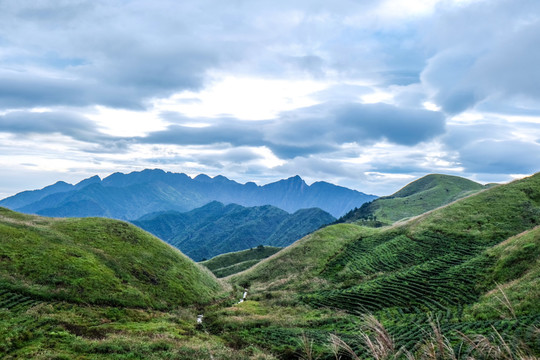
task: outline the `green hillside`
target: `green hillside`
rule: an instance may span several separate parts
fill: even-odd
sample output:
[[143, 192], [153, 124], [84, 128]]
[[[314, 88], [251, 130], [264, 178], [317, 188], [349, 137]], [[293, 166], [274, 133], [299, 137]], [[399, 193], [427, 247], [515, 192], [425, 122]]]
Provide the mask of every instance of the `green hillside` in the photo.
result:
[[197, 326], [196, 319], [206, 306], [213, 306], [213, 302], [226, 300], [227, 293], [208, 270], [194, 263], [175, 249], [136, 227], [119, 221], [93, 218], [77, 219], [54, 219], [25, 215], [0, 208], [0, 358], [5, 359], [207, 359], [260, 359], [258, 350], [249, 351], [227, 347], [221, 338]]
[[[51, 219], [19, 214], [3, 209], [0, 213], [0, 358], [21, 358], [44, 359], [305, 359], [538, 359], [540, 351], [540, 173], [515, 182], [490, 188], [412, 219], [381, 228], [366, 227], [353, 223], [336, 224], [316, 231], [246, 270], [228, 277], [230, 285], [226, 292], [212, 275], [163, 242], [128, 224], [107, 219]], [[251, 261], [246, 254], [229, 254], [207, 262], [223, 270]], [[197, 314], [204, 314], [204, 324], [196, 325]], [[247, 286], [247, 300], [239, 303]]]
[[385, 224], [390, 224], [399, 220], [419, 215], [484, 189], [488, 187], [464, 178], [455, 176], [435, 174], [431, 174], [423, 177], [409, 184], [394, 194], [376, 199], [371, 202], [363, 204], [360, 208], [353, 210], [341, 218], [339, 222], [351, 222], [363, 219], [375, 220]]
[[[539, 267], [540, 173], [506, 185], [494, 187], [404, 223], [380, 229], [367, 228], [352, 224], [340, 224], [323, 228], [248, 270], [232, 277], [233, 282], [242, 286], [250, 286], [251, 300], [257, 300], [258, 312], [272, 314], [271, 308], [277, 304], [296, 308], [297, 316], [285, 324], [269, 314], [263, 329], [250, 328], [241, 334], [250, 342], [262, 344], [279, 352], [300, 351], [301, 345], [284, 339], [305, 334], [321, 346], [317, 349], [324, 358], [333, 358], [326, 345], [331, 332], [355, 345], [355, 351], [362, 352], [358, 335], [361, 327], [359, 322], [364, 314], [372, 314], [381, 321], [398, 345], [416, 351], [431, 329], [430, 322], [435, 321], [450, 343], [467, 348], [461, 333], [473, 337], [477, 334], [489, 335], [502, 346], [499, 335], [513, 347], [522, 346], [538, 356], [540, 352], [540, 310]], [[328, 325], [331, 312], [346, 320], [333, 326]], [[244, 317], [256, 323], [253, 310], [246, 308]], [[240, 341], [237, 337], [231, 336], [231, 341]]]
[[156, 238], [132, 225], [114, 220], [95, 218], [73, 219], [56, 219], [25, 215], [0, 208], [0, 287], [33, 298], [44, 300], [61, 300], [80, 303], [142, 307], [165, 308], [208, 302], [214, 298], [221, 289], [215, 278], [178, 251]]
[[248, 283], [253, 290], [268, 291], [279, 289], [304, 289], [310, 286], [311, 281], [323, 270], [329, 258], [336, 256], [346, 244], [353, 242], [365, 233], [370, 233], [376, 230], [352, 224], [339, 224], [328, 226], [301, 239], [269, 259], [264, 260], [254, 267], [246, 271], [232, 276], [232, 283]]
[[234, 204], [225, 205], [214, 201], [202, 207], [183, 213], [171, 211], [149, 214], [132, 223], [148, 231], [181, 250], [186, 255], [197, 261], [208, 259], [221, 254], [249, 249], [261, 245], [265, 245], [282, 247], [289, 245], [307, 234], [318, 229], [322, 226], [335, 221], [334, 217], [318, 208], [304, 209], [299, 210], [292, 214], [273, 206], [268, 205], [264, 206], [246, 207]]
[[219, 278], [228, 276], [247, 269], [264, 259], [280, 251], [283, 248], [277, 247], [259, 245], [257, 247], [246, 250], [219, 255], [209, 260], [200, 263], [205, 266]]
[[509, 318], [531, 314], [540, 314], [540, 225], [533, 229], [515, 236], [490, 249], [486, 253], [488, 257], [495, 259], [487, 277], [487, 284], [497, 284], [490, 291], [486, 292], [474, 306], [470, 309], [470, 313], [479, 318], [494, 318], [498, 317]]

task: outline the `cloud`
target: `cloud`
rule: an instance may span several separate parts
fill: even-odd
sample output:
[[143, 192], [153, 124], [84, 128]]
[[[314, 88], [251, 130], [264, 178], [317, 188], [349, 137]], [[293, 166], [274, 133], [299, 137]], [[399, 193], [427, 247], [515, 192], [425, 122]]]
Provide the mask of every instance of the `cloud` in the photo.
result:
[[467, 145], [460, 149], [460, 161], [467, 171], [477, 173], [489, 173], [498, 174], [502, 173], [511, 174], [530, 174], [538, 171], [540, 162], [540, 144], [514, 140], [499, 141], [491, 140], [482, 140]]
[[422, 72], [421, 79], [433, 92], [434, 99], [447, 113], [456, 114], [471, 108], [484, 101], [510, 104], [520, 97], [534, 99], [539, 108], [540, 88], [540, 74], [537, 70], [537, 65], [540, 61], [540, 49], [537, 45], [540, 40], [540, 18], [534, 14], [540, 14], [540, 2], [532, 0], [520, 0], [516, 1], [500, 0], [498, 1], [484, 1], [458, 8], [449, 8], [441, 6], [437, 15], [429, 21], [430, 32], [426, 32], [427, 42], [437, 49]]
[[505, 121], [497, 120], [493, 119], [492, 121], [479, 120], [471, 124], [455, 124], [448, 126], [447, 132], [442, 139], [447, 148], [451, 150], [458, 150], [469, 144], [482, 139], [487, 139], [499, 141], [504, 140], [511, 140], [513, 127]]
[[444, 117], [441, 113], [425, 110], [400, 108], [385, 104], [338, 103], [328, 103], [302, 109], [284, 114], [279, 123], [267, 132], [267, 138], [273, 139], [277, 142], [290, 145], [295, 144], [309, 146], [325, 144], [331, 146], [335, 146], [347, 143], [369, 144], [377, 141], [386, 140], [394, 144], [405, 145], [414, 145], [431, 139], [443, 133], [445, 121]]
[[[31, 163], [60, 170], [74, 166], [121, 171], [161, 164], [177, 171], [223, 173], [232, 178], [271, 180], [300, 173], [353, 185], [361, 178], [377, 189], [383, 178], [393, 184], [432, 171], [447, 172], [462, 168], [474, 175], [533, 170], [540, 136], [537, 127], [540, 110], [540, 72], [536, 71], [540, 60], [540, 4], [537, 0], [441, 1], [265, 0], [225, 2], [214, 0], [186, 1], [62, 0], [0, 1], [0, 137], [6, 162]], [[384, 93], [387, 104], [366, 104], [359, 101]], [[441, 112], [422, 109], [425, 101], [441, 107]], [[501, 114], [513, 115], [510, 122], [501, 121]], [[69, 164], [51, 162], [69, 156]], [[145, 110], [136, 113], [111, 108]], [[31, 150], [28, 143], [44, 141]], [[466, 116], [473, 108], [474, 121]], [[122, 133], [125, 123], [131, 131]]]
[[179, 125], [170, 125], [166, 130], [154, 132], [145, 137], [139, 138], [140, 143], [155, 144], [197, 145], [226, 143], [236, 146], [257, 146], [263, 143], [263, 134], [262, 129], [265, 125], [252, 122], [233, 119], [216, 119], [212, 125], [203, 127], [195, 127]]
[[[26, 2], [5, 4], [0, 19], [4, 25], [0, 37], [11, 41], [3, 43], [0, 64], [5, 70], [0, 73], [0, 106], [11, 107], [58, 105], [81, 106], [99, 104], [113, 107], [142, 108], [146, 99], [188, 89], [199, 89], [203, 85], [206, 71], [226, 59], [236, 56], [234, 48], [219, 36], [213, 37], [221, 25], [213, 15], [206, 18], [198, 6], [169, 1], [143, 2], [101, 1], [83, 1], [71, 2], [43, 1], [38, 4]], [[9, 88], [17, 90], [10, 93]]]
[[[209, 125], [202, 127], [193, 127], [175, 124], [162, 131], [153, 132], [136, 140], [142, 143], [155, 144], [197, 145], [226, 143], [235, 146], [266, 146], [277, 156], [286, 159], [333, 151], [345, 143], [367, 144], [382, 140], [397, 144], [411, 146], [438, 136], [444, 132], [445, 120], [441, 113], [417, 109], [401, 109], [387, 104], [327, 103], [283, 113], [279, 118], [266, 121], [245, 121], [229, 118], [198, 120]], [[170, 112], [163, 115], [180, 123], [190, 122], [184, 117], [175, 118]]]
[[315, 156], [297, 158], [275, 168], [274, 171], [285, 175], [297, 173], [298, 169], [302, 169], [302, 177], [315, 181], [322, 178], [327, 178], [331, 176], [335, 178], [357, 178], [362, 177], [362, 172], [359, 171], [358, 167], [351, 164], [344, 164], [332, 158], [323, 158]]
[[444, 133], [445, 120], [443, 115], [438, 112], [419, 109], [408, 109], [400, 108], [390, 105], [380, 103], [368, 105], [353, 104], [343, 108], [338, 111], [338, 116], [337, 126], [342, 125], [346, 129], [342, 135], [345, 141], [351, 139], [356, 131], [356, 136], [364, 136], [366, 139], [375, 140], [385, 139], [395, 144], [404, 145], [415, 145], [421, 142], [429, 140]]
[[442, 139], [447, 151], [457, 154], [456, 160], [468, 173], [507, 174], [528, 174], [539, 170], [540, 158], [540, 145], [533, 140], [540, 134], [537, 124], [531, 123], [513, 123], [495, 118], [480, 120], [472, 124], [453, 124], [448, 126], [448, 132]]
[[66, 135], [79, 140], [87, 141], [94, 138], [99, 133], [93, 123], [82, 116], [76, 114], [64, 112], [38, 112], [14, 111], [0, 116], [0, 131], [3, 132], [18, 134], [50, 134], [57, 133]]
[[100, 132], [95, 123], [83, 116], [72, 112], [53, 111], [43, 112], [17, 111], [13, 111], [0, 116], [0, 133], [5, 133], [15, 135], [53, 135], [60, 134], [84, 143], [78, 150], [90, 153], [117, 153], [126, 152], [132, 142], [129, 138], [114, 137]]
[[377, 28], [367, 21], [380, 2], [374, 0], [358, 2], [349, 0], [292, 2], [283, 0], [225, 3], [214, 0], [188, 1], [159, 0], [150, 2], [139, 1], [103, 0], [56, 1], [45, 0], [38, 2], [3, 2], [0, 21], [3, 25], [0, 31], [0, 107], [15, 108], [62, 105], [75, 106], [99, 105], [137, 109], [146, 108], [150, 100], [187, 90], [201, 90], [207, 85], [210, 73], [222, 73], [270, 78], [372, 79], [384, 83], [407, 83], [417, 78], [424, 60], [410, 40], [415, 35], [380, 23]]
[[[504, 99], [519, 95], [538, 99], [538, 72], [534, 69], [540, 58], [538, 47], [539, 20], [533, 16], [540, 8], [536, 0], [505, 0], [476, 2], [458, 6], [452, 1], [405, 3], [390, 7], [388, 2], [339, 0], [331, 2], [254, 1], [230, 4], [209, 0], [179, 2], [170, 0], [148, 2], [102, 1], [39, 1], [3, 3], [0, 21], [3, 25], [0, 33], [0, 108], [98, 105], [140, 109], [146, 108], [152, 100], [186, 90], [199, 91], [207, 86], [211, 74], [220, 73], [269, 78], [313, 78], [336, 82], [361, 83], [382, 86], [418, 84], [420, 72], [422, 82], [430, 88], [434, 99], [447, 113], [457, 113], [494, 97]], [[333, 101], [336, 94], [319, 94], [322, 102]], [[406, 12], [414, 8], [409, 17], [395, 12], [397, 8]]]

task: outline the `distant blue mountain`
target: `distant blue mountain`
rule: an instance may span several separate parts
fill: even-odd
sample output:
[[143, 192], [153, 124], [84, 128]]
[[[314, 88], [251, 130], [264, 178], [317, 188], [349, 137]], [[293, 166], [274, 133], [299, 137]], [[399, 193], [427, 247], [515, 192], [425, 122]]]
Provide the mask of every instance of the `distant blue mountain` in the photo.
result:
[[270, 205], [251, 207], [245, 207], [235, 204], [225, 205], [219, 202], [214, 201], [202, 207], [183, 213], [172, 211], [153, 213], [144, 216], [132, 223], [146, 230], [179, 249], [196, 261], [210, 258], [220, 254], [253, 248], [259, 245], [267, 245], [284, 247], [327, 224], [336, 220], [332, 215], [318, 208], [305, 209], [299, 210], [292, 214]]
[[158, 169], [148, 170], [126, 174], [115, 173], [103, 179], [96, 176], [86, 179], [75, 185], [59, 182], [39, 190], [21, 192], [0, 201], [0, 205], [17, 211], [47, 216], [70, 217], [100, 216], [128, 220], [136, 219], [148, 213], [173, 210], [184, 212], [200, 207], [212, 201], [218, 201], [225, 204], [235, 203], [244, 206], [272, 205], [291, 213], [301, 209], [318, 207], [338, 218], [350, 210], [376, 198], [375, 196], [324, 182], [317, 182], [309, 186], [298, 176], [261, 186], [251, 182], [241, 184], [221, 176], [211, 178], [206, 175], [200, 175], [192, 179], [187, 174], [166, 172]]

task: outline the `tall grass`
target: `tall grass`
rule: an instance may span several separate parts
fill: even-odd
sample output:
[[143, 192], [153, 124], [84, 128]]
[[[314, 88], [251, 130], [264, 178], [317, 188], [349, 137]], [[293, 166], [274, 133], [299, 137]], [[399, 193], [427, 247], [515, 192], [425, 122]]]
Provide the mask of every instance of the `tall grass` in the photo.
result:
[[[538, 359], [525, 344], [505, 338], [492, 326], [492, 333], [487, 335], [482, 334], [468, 335], [458, 331], [461, 340], [457, 343], [452, 343], [442, 331], [437, 321], [430, 321], [431, 331], [426, 333], [423, 339], [409, 349], [402, 347], [398, 349], [389, 333], [383, 324], [373, 315], [365, 315], [363, 321], [363, 325], [359, 332], [359, 351], [335, 334], [330, 334], [329, 347], [336, 360], [347, 359], [359, 360], [364, 359], [387, 360], [476, 360], [534, 360]], [[302, 355], [301, 359], [314, 359], [311, 357]], [[304, 336], [303, 342], [313, 344]], [[540, 335], [537, 327], [536, 332]]]

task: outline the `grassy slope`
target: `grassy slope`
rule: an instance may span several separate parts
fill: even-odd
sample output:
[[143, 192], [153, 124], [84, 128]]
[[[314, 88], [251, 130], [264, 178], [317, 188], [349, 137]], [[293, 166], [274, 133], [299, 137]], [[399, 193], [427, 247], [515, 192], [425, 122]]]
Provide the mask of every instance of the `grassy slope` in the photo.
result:
[[113, 220], [95, 218], [73, 219], [53, 219], [19, 214], [1, 207], [0, 212], [0, 286], [14, 290], [28, 296], [44, 299], [52, 299], [83, 303], [161, 308], [168, 308], [180, 305], [208, 302], [221, 290], [218, 282], [213, 276], [179, 252], [151, 235], [129, 224]]
[[363, 234], [369, 234], [376, 230], [352, 224], [338, 224], [323, 228], [301, 239], [274, 255], [262, 261], [254, 267], [231, 277], [232, 283], [248, 283], [253, 289], [293, 288], [308, 288], [317, 283], [316, 277], [324, 268], [326, 261], [334, 256], [347, 244], [355, 240]]
[[482, 185], [467, 179], [455, 176], [432, 174], [423, 177], [409, 184], [397, 192], [389, 196], [379, 198], [375, 200], [344, 216], [343, 220], [347, 222], [374, 217], [378, 220], [389, 224], [402, 219], [419, 215], [486, 188]]
[[[428, 295], [423, 304], [430, 307], [429, 300], [441, 297], [446, 300], [445, 287], [457, 287], [470, 295], [467, 277], [482, 267], [482, 263], [489, 260], [478, 256], [486, 249], [510, 237], [535, 226], [540, 220], [540, 174], [521, 181], [491, 189], [425, 215], [406, 224], [377, 231], [362, 230], [351, 240], [338, 243], [332, 239], [349, 237], [339, 229], [331, 235], [323, 231], [314, 234], [314, 238], [307, 238], [296, 247], [287, 249], [279, 253], [283, 257], [294, 250], [295, 254], [290, 265], [294, 273], [302, 267], [302, 274], [310, 273], [300, 288], [316, 289], [316, 282], [311, 281], [313, 274], [330, 283], [335, 290], [321, 296], [327, 305], [338, 303], [343, 295], [378, 293], [401, 281], [417, 281], [428, 276], [429, 280], [422, 279], [418, 286]], [[286, 270], [277, 258], [270, 258], [238, 278], [256, 283], [259, 288], [274, 288], [276, 279], [280, 279], [280, 287], [285, 286]], [[332, 253], [312, 252], [313, 243], [332, 242], [336, 247]], [[310, 264], [320, 264], [315, 268], [306, 271], [302, 265], [305, 260], [296, 263], [294, 259], [303, 253], [310, 254], [306, 259]], [[394, 305], [403, 299], [396, 295], [388, 305]], [[370, 307], [369, 296], [364, 303], [358, 298], [359, 305]], [[374, 308], [386, 306], [383, 301]], [[455, 280], [448, 284], [447, 277]]]
[[166, 244], [135, 227], [122, 222], [105, 219], [51, 219], [19, 214], [0, 207], [0, 358], [5, 359], [178, 359], [270, 359], [256, 349], [246, 350], [234, 350], [224, 345], [222, 339], [197, 326], [195, 319], [202, 310], [201, 306], [217, 297], [223, 297], [221, 285], [209, 272]]
[[219, 255], [209, 260], [201, 262], [199, 263], [205, 266], [218, 277], [223, 277], [231, 275], [247, 269], [262, 260], [274, 254], [282, 249], [281, 247], [263, 246], [258, 247], [246, 250]]
[[[330, 227], [314, 233], [250, 269], [231, 278], [237, 284], [250, 283], [252, 299], [260, 301], [259, 306], [272, 314], [277, 303], [298, 307], [296, 319], [288, 325], [273, 317], [268, 318], [262, 328], [253, 313], [247, 312], [246, 318], [253, 322], [252, 328], [243, 332], [247, 342], [258, 343], [279, 352], [298, 351], [299, 345], [286, 338], [298, 336], [304, 331], [317, 342], [325, 342], [329, 333], [334, 332], [345, 338], [354, 338], [355, 331], [348, 324], [329, 326], [323, 315], [318, 321], [308, 320], [310, 310], [303, 307], [320, 309], [321, 313], [334, 309], [338, 317], [371, 312], [381, 319], [398, 343], [410, 348], [424, 337], [429, 328], [429, 320], [436, 318], [445, 334], [453, 341], [460, 341], [456, 330], [469, 334], [488, 334], [493, 332], [493, 327], [510, 342], [515, 337], [526, 342], [538, 356], [540, 352], [540, 334], [534, 329], [540, 322], [538, 276], [538, 225], [540, 221], [540, 173], [530, 177], [505, 185], [495, 187], [399, 225], [380, 229]], [[495, 282], [500, 283], [514, 310], [514, 316], [508, 316], [509, 309], [496, 298], [504, 298], [498, 291]], [[321, 251], [320, 243], [332, 245], [332, 250]], [[332, 358], [327, 349], [320, 348], [324, 358]], [[238, 337], [231, 336], [231, 342], [239, 341]]]
[[471, 314], [481, 319], [501, 317], [509, 318], [531, 314], [540, 314], [540, 227], [539, 226], [515, 236], [494, 247], [487, 250], [487, 255], [496, 259], [488, 276], [488, 282], [497, 285], [482, 296], [478, 302], [471, 309]]

